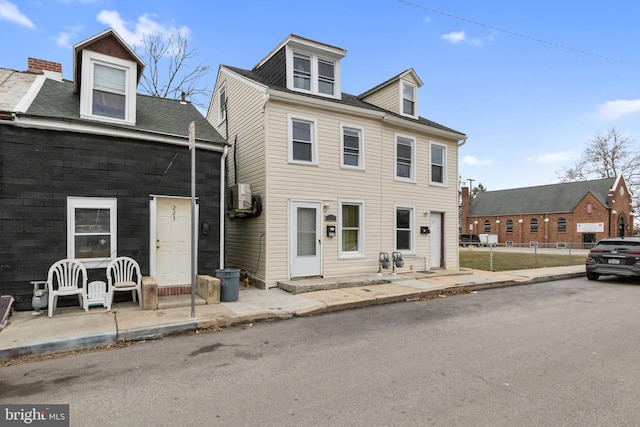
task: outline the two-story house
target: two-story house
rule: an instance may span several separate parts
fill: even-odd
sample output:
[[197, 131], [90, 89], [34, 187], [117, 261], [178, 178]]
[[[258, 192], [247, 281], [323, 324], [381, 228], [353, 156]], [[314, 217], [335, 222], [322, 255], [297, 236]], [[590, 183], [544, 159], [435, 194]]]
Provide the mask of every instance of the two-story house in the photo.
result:
[[306, 277], [334, 277], [378, 272], [381, 257], [402, 256], [405, 265], [395, 271], [439, 269], [458, 269], [458, 148], [467, 140], [464, 134], [419, 116], [419, 89], [423, 84], [413, 69], [409, 69], [357, 96], [342, 92], [341, 63], [347, 52], [343, 49], [291, 34], [250, 70], [220, 65], [207, 119], [233, 146], [229, 149], [226, 240], [226, 264], [248, 273], [256, 286], [267, 288], [277, 286], [278, 281]]
[[15, 296], [17, 309], [31, 309], [32, 281], [46, 280], [49, 266], [62, 258], [74, 258], [83, 261], [93, 280], [105, 279], [105, 267], [115, 256], [130, 256], [137, 260], [144, 276], [153, 276], [160, 286], [159, 292], [191, 292], [191, 158], [189, 148], [189, 123], [195, 122], [196, 178], [199, 217], [197, 255], [200, 270], [210, 274], [221, 265], [220, 219], [224, 214], [221, 210], [221, 176], [227, 143], [191, 103], [137, 94], [136, 90], [145, 63], [111, 28], [75, 45], [73, 51], [73, 80], [63, 79], [60, 63], [28, 58], [28, 71], [0, 70], [0, 293]]

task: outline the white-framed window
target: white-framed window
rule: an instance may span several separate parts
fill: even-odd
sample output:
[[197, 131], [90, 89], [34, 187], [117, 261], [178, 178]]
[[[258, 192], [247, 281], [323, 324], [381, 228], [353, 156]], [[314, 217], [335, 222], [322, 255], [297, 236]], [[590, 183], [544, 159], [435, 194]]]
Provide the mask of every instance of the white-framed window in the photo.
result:
[[440, 185], [446, 185], [446, 153], [446, 147], [438, 144], [430, 143], [430, 162], [431, 166], [430, 181], [431, 184]]
[[219, 91], [219, 123], [222, 123], [226, 118], [226, 86], [222, 85]]
[[415, 220], [414, 216], [415, 206], [407, 206], [395, 205], [395, 250], [404, 253], [414, 253], [414, 228]]
[[80, 117], [112, 122], [135, 124], [136, 118], [136, 93], [137, 65], [133, 62], [86, 50], [82, 52], [83, 57], [82, 68], [82, 82], [80, 92]]
[[360, 200], [343, 199], [339, 201], [339, 228], [338, 232], [339, 246], [339, 257], [343, 258], [356, 257], [364, 257], [364, 201]]
[[300, 116], [288, 115], [289, 129], [289, 161], [295, 163], [318, 164], [317, 135], [317, 121], [313, 118]]
[[81, 261], [88, 268], [106, 267], [110, 259], [117, 257], [117, 200], [113, 198], [75, 197], [67, 197], [67, 257]]
[[364, 169], [364, 132], [363, 128], [357, 126], [346, 124], [341, 124], [341, 166], [348, 168]]
[[415, 139], [408, 136], [396, 134], [395, 155], [395, 176], [397, 180], [409, 181], [414, 183], [416, 179], [415, 174], [415, 160], [416, 156], [415, 149]]
[[325, 56], [320, 52], [299, 50], [297, 48], [287, 47], [287, 87], [294, 91], [303, 92], [335, 98], [340, 98], [340, 82], [339, 75], [340, 71], [339, 60], [336, 58], [330, 58], [331, 55]]
[[417, 88], [416, 86], [403, 81], [401, 84], [401, 114], [412, 117], [417, 117]]

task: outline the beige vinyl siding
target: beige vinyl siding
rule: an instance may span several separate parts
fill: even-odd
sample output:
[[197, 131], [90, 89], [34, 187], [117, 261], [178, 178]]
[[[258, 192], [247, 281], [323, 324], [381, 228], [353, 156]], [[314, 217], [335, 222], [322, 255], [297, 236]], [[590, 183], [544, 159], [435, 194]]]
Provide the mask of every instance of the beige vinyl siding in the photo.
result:
[[[339, 258], [338, 237], [326, 237], [325, 225], [339, 225], [338, 221], [332, 222], [322, 221], [322, 274], [326, 277], [377, 272], [380, 251], [391, 253], [394, 249], [395, 223], [395, 204], [415, 206], [415, 225], [414, 230], [415, 258], [406, 260], [406, 272], [412, 264], [415, 270], [423, 270], [424, 258], [429, 259], [429, 235], [419, 235], [419, 227], [431, 225], [425, 211], [444, 212], [443, 232], [447, 241], [444, 255], [446, 268], [458, 269], [457, 250], [457, 141], [442, 141], [429, 134], [418, 135], [407, 129], [393, 128], [382, 121], [364, 118], [308, 107], [293, 106], [270, 101], [267, 112], [266, 163], [268, 167], [267, 193], [269, 197], [265, 207], [267, 214], [267, 262], [269, 266], [267, 285], [274, 286], [277, 281], [289, 279], [290, 201], [320, 202], [324, 207], [321, 216], [334, 215], [339, 218], [339, 199], [363, 200], [364, 204], [364, 234], [365, 256], [361, 258]], [[318, 146], [318, 165], [305, 165], [288, 163], [288, 114], [294, 112], [299, 115], [314, 118], [317, 124]], [[361, 126], [364, 132], [365, 170], [354, 170], [340, 167], [340, 123]], [[417, 181], [413, 184], [394, 180], [395, 136], [397, 132], [414, 136], [416, 140]], [[430, 139], [447, 146], [447, 187], [437, 187], [429, 185], [429, 143]]]
[[[266, 180], [264, 134], [263, 91], [253, 85], [249, 85], [243, 80], [223, 71], [219, 77], [207, 118], [223, 136], [226, 136], [227, 126], [226, 122], [218, 123], [218, 90], [223, 83], [226, 90], [228, 130], [228, 141], [231, 145], [227, 159], [227, 187], [240, 183], [249, 183], [252, 194], [261, 196], [264, 202], [266, 198]], [[265, 228], [266, 218], [264, 214], [256, 218], [238, 219], [226, 219], [226, 267], [239, 268], [247, 272], [260, 283], [265, 281], [266, 252], [265, 247], [266, 243]]]
[[364, 98], [364, 101], [379, 107], [395, 113], [400, 114], [400, 90], [399, 81], [396, 80], [390, 84], [371, 94]]

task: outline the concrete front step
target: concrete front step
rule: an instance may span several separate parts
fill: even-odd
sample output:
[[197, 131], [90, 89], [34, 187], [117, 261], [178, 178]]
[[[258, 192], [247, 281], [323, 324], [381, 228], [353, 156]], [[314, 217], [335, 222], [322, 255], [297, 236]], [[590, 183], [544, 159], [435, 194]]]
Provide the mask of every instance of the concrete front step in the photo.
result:
[[[166, 296], [162, 297], [158, 297], [158, 309], [164, 309], [182, 307], [191, 307], [191, 294], [183, 294], [185, 295]], [[205, 305], [206, 303], [205, 299], [202, 298], [197, 295], [195, 297], [195, 305]]]

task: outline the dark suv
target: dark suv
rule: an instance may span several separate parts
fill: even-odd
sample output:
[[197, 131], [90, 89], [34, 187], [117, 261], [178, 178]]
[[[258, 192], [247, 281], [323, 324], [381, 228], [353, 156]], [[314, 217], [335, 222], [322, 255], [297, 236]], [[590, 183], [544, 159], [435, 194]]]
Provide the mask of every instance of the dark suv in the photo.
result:
[[597, 280], [600, 275], [633, 276], [640, 276], [640, 238], [636, 237], [629, 237], [627, 238], [606, 238], [598, 242], [590, 251], [586, 259], [586, 275], [589, 280]]
[[459, 239], [459, 246], [465, 247], [470, 246], [474, 246], [479, 247], [481, 246], [481, 242], [478, 236], [474, 234], [460, 234]]

